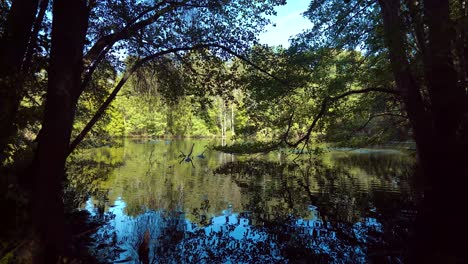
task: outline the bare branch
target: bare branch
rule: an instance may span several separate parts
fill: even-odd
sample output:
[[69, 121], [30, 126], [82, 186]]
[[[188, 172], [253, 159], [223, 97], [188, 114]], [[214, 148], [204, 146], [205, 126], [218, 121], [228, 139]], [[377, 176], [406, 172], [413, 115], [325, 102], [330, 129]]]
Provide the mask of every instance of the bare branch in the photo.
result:
[[406, 119], [409, 118], [405, 115], [404, 115], [392, 112], [382, 112], [384, 113], [373, 114], [375, 115], [370, 115], [367, 121], [361, 126], [357, 129], [354, 131], [359, 131], [364, 129], [374, 118], [384, 116], [391, 116], [398, 117]]
[[343, 98], [353, 94], [359, 94], [373, 92], [379, 92], [391, 94], [395, 95], [399, 95], [399, 92], [395, 90], [386, 88], [366, 88], [364, 89], [356, 90], [352, 90], [348, 91], [336, 96], [332, 97], [330, 97], [330, 100], [335, 101], [336, 101]]

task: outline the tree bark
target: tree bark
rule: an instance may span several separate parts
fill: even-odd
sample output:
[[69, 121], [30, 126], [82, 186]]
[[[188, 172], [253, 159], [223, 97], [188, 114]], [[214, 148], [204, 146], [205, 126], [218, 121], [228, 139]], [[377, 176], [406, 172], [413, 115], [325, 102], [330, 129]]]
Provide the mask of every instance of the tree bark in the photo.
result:
[[48, 5], [49, 5], [49, 0], [41, 0], [40, 4], [39, 5], [39, 11], [34, 22], [33, 28], [26, 52], [24, 57], [24, 62], [22, 66], [22, 72], [27, 74], [30, 69], [32, 62], [32, 57], [37, 47], [37, 44], [38, 34], [42, 27], [42, 25]]
[[[440, 257], [440, 261], [445, 262], [451, 258], [458, 261], [467, 260], [465, 251], [468, 246], [466, 239], [468, 229], [460, 215], [460, 209], [466, 207], [464, 193], [468, 175], [466, 166], [467, 158], [466, 142], [463, 142], [463, 135], [468, 132], [463, 126], [463, 122], [467, 117], [466, 95], [454, 66], [452, 54], [455, 31], [449, 17], [449, 2], [440, 0], [425, 0], [424, 5], [424, 14], [428, 29], [428, 43], [427, 62], [424, 66], [427, 76], [427, 81], [431, 105], [433, 125], [433, 140], [426, 161], [428, 169], [424, 174], [430, 184], [431, 188], [425, 190], [424, 208], [426, 212], [425, 219], [435, 219], [440, 213], [440, 208], [444, 208], [444, 219], [432, 223], [424, 229], [432, 228], [432, 239], [437, 242], [430, 250]], [[448, 224], [458, 227], [456, 232], [450, 232], [447, 228]], [[428, 230], [421, 230], [422, 233]], [[435, 259], [428, 259], [429, 262]]]
[[406, 38], [403, 33], [399, 14], [400, 10], [400, 0], [379, 0], [384, 24], [384, 30], [386, 39], [386, 43], [389, 51], [390, 61], [397, 89], [402, 99], [404, 107], [407, 113], [411, 123], [415, 139], [417, 145], [418, 153], [425, 153], [426, 143], [430, 143], [430, 136], [432, 133], [432, 128], [430, 122], [429, 115], [426, 111], [420, 92], [420, 88], [416, 82], [410, 70], [408, 59], [405, 49], [406, 45]]
[[0, 41], [0, 124], [2, 124], [2, 129], [0, 129], [0, 165], [5, 157], [4, 153], [10, 138], [15, 132], [14, 122], [22, 95], [22, 77], [20, 73], [26, 51], [30, 38], [33, 24], [38, 4], [38, 0], [14, 0], [11, 5], [7, 20], [7, 24], [3, 35]]
[[[424, 2], [425, 15], [423, 21], [427, 21], [428, 33], [428, 40], [422, 40], [421, 43], [429, 43], [423, 48], [425, 52], [423, 61], [425, 82], [429, 91], [429, 103], [425, 105], [421, 96], [422, 86], [417, 84], [411, 71], [405, 49], [407, 45], [401, 21], [401, 9], [399, 0], [379, 0], [383, 19], [384, 30], [392, 68], [397, 87], [401, 94], [406, 111], [411, 123], [417, 147], [418, 160], [424, 181], [423, 185], [424, 199], [419, 211], [416, 226], [416, 238], [413, 244], [413, 262], [420, 263], [444, 263], [452, 261], [461, 261], [466, 255], [462, 250], [468, 248], [466, 241], [467, 229], [459, 216], [461, 208], [467, 207], [462, 203], [464, 182], [468, 175], [465, 167], [466, 159], [466, 147], [459, 137], [463, 121], [466, 116], [466, 96], [457, 84], [457, 76], [450, 56], [451, 48], [450, 30], [448, 1], [437, 0]], [[451, 227], [457, 228], [455, 232]]]
[[53, 7], [52, 42], [50, 59], [48, 87], [43, 124], [35, 159], [33, 216], [37, 234], [43, 248], [44, 255], [38, 257], [38, 262], [56, 263], [57, 257], [64, 254], [65, 237], [64, 228], [64, 208], [62, 196], [65, 162], [72, 129], [73, 122], [77, 101], [79, 95], [83, 65], [83, 51], [88, 22], [88, 10], [85, 0], [54, 0]]
[[231, 104], [231, 128], [232, 136], [235, 136], [235, 130], [234, 125], [235, 127], [234, 121], [235, 123], [234, 116], [234, 106], [235, 105]]

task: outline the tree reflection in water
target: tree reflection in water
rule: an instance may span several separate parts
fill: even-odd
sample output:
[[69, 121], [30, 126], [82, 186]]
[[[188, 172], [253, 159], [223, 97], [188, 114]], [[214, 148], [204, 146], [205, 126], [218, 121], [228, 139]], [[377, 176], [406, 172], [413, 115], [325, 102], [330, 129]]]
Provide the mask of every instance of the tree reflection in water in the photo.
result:
[[[229, 162], [216, 169], [214, 177], [230, 177], [240, 187], [242, 198], [242, 209], [235, 208], [230, 204], [220, 212], [210, 213], [210, 197], [203, 197], [198, 208], [184, 210], [183, 201], [176, 197], [171, 210], [164, 209], [150, 210], [132, 217], [125, 213], [126, 203], [119, 199], [107, 214], [108, 223], [95, 234], [96, 242], [92, 250], [104, 261], [155, 263], [360, 263], [376, 262], [399, 263], [405, 261], [406, 251], [416, 213], [414, 209], [417, 198], [408, 184], [411, 171], [411, 162], [404, 169], [401, 162], [396, 163], [383, 159], [369, 165], [361, 170], [370, 173], [379, 172], [377, 179], [389, 183], [390, 188], [396, 176], [399, 189], [385, 189], [385, 184], [370, 183], [368, 189], [362, 188], [362, 181], [354, 175], [350, 166], [359, 162], [347, 162], [342, 158], [340, 167], [327, 166], [322, 160], [310, 157], [294, 163], [253, 160]], [[386, 166], [386, 170], [379, 169], [379, 162]], [[93, 211], [93, 204], [89, 203], [87, 209]], [[114, 250], [108, 249], [111, 244]]]

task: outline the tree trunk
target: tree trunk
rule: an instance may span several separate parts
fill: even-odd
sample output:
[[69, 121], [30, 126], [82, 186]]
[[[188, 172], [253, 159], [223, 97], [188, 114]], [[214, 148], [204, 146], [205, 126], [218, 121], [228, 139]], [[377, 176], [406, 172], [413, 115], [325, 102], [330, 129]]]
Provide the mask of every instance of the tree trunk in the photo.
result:
[[[465, 219], [460, 218], [460, 210], [466, 207], [465, 188], [468, 175], [466, 166], [467, 158], [467, 147], [462, 138], [467, 131], [463, 128], [463, 120], [466, 119], [467, 102], [464, 88], [458, 80], [458, 76], [452, 58], [452, 43], [454, 35], [454, 30], [449, 19], [449, 1], [432, 0], [424, 2], [424, 9], [428, 30], [428, 43], [427, 62], [424, 67], [428, 77], [427, 82], [431, 104], [434, 133], [431, 147], [425, 161], [427, 169], [424, 174], [428, 181], [431, 188], [425, 190], [424, 210], [426, 211], [425, 219], [436, 219], [441, 214], [440, 209], [444, 208], [444, 219], [434, 220], [426, 229], [431, 228], [432, 240], [437, 241], [433, 248], [429, 248], [433, 254], [440, 256], [440, 261], [444, 262], [450, 259], [466, 259], [466, 252], [464, 252], [468, 246], [466, 239], [468, 229], [465, 225]], [[447, 229], [448, 225], [458, 227], [456, 232]], [[428, 230], [420, 230], [425, 233]]]
[[7, 24], [3, 35], [0, 41], [0, 124], [2, 124], [2, 129], [0, 129], [0, 165], [5, 158], [4, 154], [7, 145], [10, 138], [15, 132], [14, 120], [22, 97], [22, 77], [20, 73], [26, 51], [30, 38], [33, 24], [38, 4], [38, 0], [14, 0], [11, 5], [7, 20]]
[[[428, 148], [431, 144], [432, 126], [429, 114], [426, 110], [421, 96], [419, 86], [416, 82], [410, 70], [408, 59], [405, 49], [406, 45], [406, 39], [401, 28], [403, 27], [400, 20], [400, 0], [379, 0], [384, 24], [384, 30], [386, 39], [386, 43], [389, 50], [390, 61], [397, 88], [402, 98], [403, 104], [411, 123], [413, 132], [417, 147], [417, 151], [420, 159], [424, 160], [424, 156]], [[421, 164], [422, 168], [426, 165]]]
[[234, 119], [234, 105], [231, 105], [231, 131], [233, 136], [235, 135], [234, 122], [235, 122]]
[[45, 14], [49, 5], [49, 0], [41, 0], [38, 13], [34, 22], [33, 28], [26, 52], [24, 57], [24, 61], [22, 67], [22, 72], [26, 74], [28, 73], [32, 64], [32, 58], [35, 51], [37, 47], [38, 34], [42, 27], [43, 19], [44, 21]]
[[227, 135], [227, 109], [226, 104], [227, 103], [223, 102], [223, 134], [225, 139], [227, 137], [226, 133]]
[[448, 1], [428, 1], [424, 2], [425, 16], [429, 30], [429, 37], [428, 46], [424, 48], [426, 52], [424, 59], [425, 79], [430, 95], [429, 102], [430, 111], [426, 110], [420, 92], [423, 88], [416, 83], [410, 69], [406, 52], [406, 39], [402, 29], [400, 0], [379, 0], [383, 19], [386, 40], [396, 84], [401, 93], [405, 108], [411, 123], [417, 147], [418, 159], [424, 182], [424, 200], [419, 212], [416, 225], [416, 239], [413, 244], [414, 262], [419, 263], [443, 263], [460, 260], [465, 256], [463, 249], [468, 248], [467, 243], [462, 241], [466, 238], [467, 229], [460, 216], [460, 210], [464, 207], [462, 194], [465, 180], [468, 176], [466, 170], [466, 147], [457, 135], [465, 133], [461, 131], [461, 126], [466, 110], [464, 93], [457, 86], [457, 75], [451, 62], [450, 53], [450, 31], [448, 17]]
[[44, 255], [39, 257], [39, 262], [56, 263], [57, 257], [64, 254], [65, 239], [64, 226], [64, 207], [62, 198], [63, 182], [65, 170], [65, 164], [80, 87], [83, 64], [83, 51], [88, 22], [88, 11], [85, 0], [55, 0], [53, 6], [52, 42], [50, 62], [48, 86], [44, 117], [41, 134], [35, 159], [33, 216], [38, 237], [44, 249]]

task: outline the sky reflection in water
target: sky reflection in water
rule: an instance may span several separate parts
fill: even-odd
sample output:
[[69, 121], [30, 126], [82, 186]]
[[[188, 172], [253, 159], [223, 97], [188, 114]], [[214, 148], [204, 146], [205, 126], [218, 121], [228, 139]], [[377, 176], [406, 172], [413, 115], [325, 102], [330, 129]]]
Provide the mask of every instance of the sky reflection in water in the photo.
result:
[[[292, 166], [289, 160], [276, 153], [258, 157], [254, 161], [241, 157], [236, 157], [207, 150], [203, 160], [194, 159], [194, 168], [188, 164], [177, 164], [177, 150], [186, 148], [192, 143], [183, 141], [162, 145], [167, 148], [153, 148], [146, 144], [126, 144], [125, 164], [113, 171], [108, 180], [101, 185], [108, 195], [105, 201], [91, 197], [86, 203], [85, 208], [97, 217], [107, 217], [108, 223], [96, 233], [97, 243], [93, 250], [103, 259], [126, 263], [139, 262], [139, 247], [148, 235], [149, 263], [296, 263], [364, 263], [377, 259], [385, 259], [389, 261], [404, 261], [404, 252], [415, 214], [414, 208], [415, 196], [410, 183], [412, 162], [400, 154], [391, 153], [372, 156], [368, 153], [332, 153], [319, 160], [314, 158]], [[203, 147], [205, 142], [195, 142], [196, 146]], [[193, 155], [204, 150], [196, 147]]]

